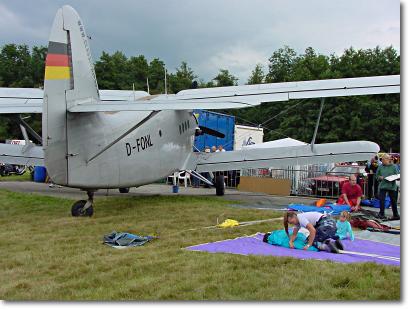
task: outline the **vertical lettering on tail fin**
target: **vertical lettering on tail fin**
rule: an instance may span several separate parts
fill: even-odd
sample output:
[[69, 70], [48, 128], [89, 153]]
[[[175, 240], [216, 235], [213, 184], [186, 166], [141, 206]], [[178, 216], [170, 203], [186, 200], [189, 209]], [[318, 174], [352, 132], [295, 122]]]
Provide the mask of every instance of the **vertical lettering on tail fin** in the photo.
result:
[[98, 89], [97, 79], [96, 76], [93, 64], [93, 60], [92, 58], [91, 51], [86, 33], [85, 32], [84, 26], [82, 24], [81, 20], [78, 20], [78, 24], [81, 36], [84, 46], [87, 56], [90, 67], [91, 74], [93, 78], [95, 84], [95, 88]]
[[70, 72], [70, 89], [74, 89], [74, 80], [73, 73], [72, 58], [72, 54], [70, 36], [70, 31], [67, 31], [67, 39], [68, 45], [67, 43], [67, 48], [68, 64]]

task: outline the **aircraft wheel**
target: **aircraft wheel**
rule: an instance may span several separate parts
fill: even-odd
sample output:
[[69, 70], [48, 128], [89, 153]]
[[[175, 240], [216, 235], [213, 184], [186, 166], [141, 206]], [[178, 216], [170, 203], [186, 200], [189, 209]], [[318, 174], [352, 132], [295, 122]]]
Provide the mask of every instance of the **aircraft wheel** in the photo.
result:
[[91, 217], [93, 214], [93, 207], [92, 205], [86, 209], [85, 210], [83, 209], [85, 205], [88, 202], [85, 200], [80, 200], [76, 202], [72, 205], [71, 212], [72, 216], [76, 217], [81, 216], [87, 216]]
[[216, 193], [217, 196], [223, 196], [225, 191], [224, 177], [223, 175], [219, 175], [215, 177], [215, 181]]
[[129, 193], [130, 189], [131, 188], [119, 188], [119, 192], [122, 193]]

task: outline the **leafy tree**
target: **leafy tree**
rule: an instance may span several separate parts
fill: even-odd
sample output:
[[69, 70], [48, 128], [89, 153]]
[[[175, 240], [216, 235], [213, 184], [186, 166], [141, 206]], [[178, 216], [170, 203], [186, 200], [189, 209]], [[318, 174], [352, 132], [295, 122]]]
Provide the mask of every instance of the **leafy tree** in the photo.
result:
[[99, 60], [95, 64], [95, 69], [99, 88], [104, 89], [132, 89], [132, 83], [128, 64], [128, 60], [124, 53], [117, 51], [111, 55], [105, 52], [103, 52]]
[[249, 78], [247, 83], [248, 85], [255, 84], [260, 84], [264, 82], [265, 76], [263, 70], [263, 68], [261, 64], [257, 64], [251, 74]]
[[312, 47], [308, 47], [305, 51], [305, 54], [301, 55], [294, 59], [293, 67], [291, 75], [291, 80], [310, 80], [332, 78], [332, 73], [330, 69], [329, 60], [327, 56], [317, 54]]
[[[309, 46], [300, 56], [291, 47], [285, 46], [273, 52], [269, 60], [268, 72], [265, 77], [261, 64], [256, 65], [248, 80], [248, 84], [268, 82], [281, 82], [317, 79], [344, 78], [367, 76], [400, 74], [400, 56], [394, 47], [366, 49], [347, 48], [342, 55], [322, 55]], [[386, 94], [386, 95], [327, 98], [317, 138], [318, 143], [354, 140], [371, 140], [379, 144], [384, 151], [400, 151], [400, 94]], [[281, 138], [288, 136], [308, 142], [311, 140], [320, 103], [317, 98], [308, 100], [268, 103], [252, 108], [225, 111], [237, 117], [237, 123], [255, 125], [262, 124], [265, 128], [265, 141]], [[104, 52], [96, 62], [95, 67], [100, 89], [132, 89], [133, 83], [136, 90], [146, 90], [146, 79], [149, 78], [151, 94], [164, 93], [164, 81], [165, 63], [156, 57], [149, 63], [143, 55], [126, 57], [124, 53], [118, 51], [112, 54]], [[26, 45], [6, 44], [0, 48], [0, 87], [40, 87], [43, 83], [46, 48], [42, 46], [34, 47], [30, 50]], [[193, 82], [197, 77], [185, 61], [174, 72], [167, 75], [169, 93], [192, 87]], [[207, 83], [200, 79], [197, 87], [236, 86], [238, 79], [227, 70], [221, 69], [216, 77]], [[6, 116], [0, 116], [0, 138], [21, 137], [19, 127]], [[41, 132], [41, 115], [33, 115], [27, 121], [37, 132]]]
[[149, 80], [150, 90], [152, 94], [159, 94], [164, 93], [165, 89], [165, 63], [157, 58], [155, 58], [149, 63], [148, 76]]
[[35, 46], [32, 48], [31, 57], [31, 66], [32, 72], [33, 86], [36, 88], [43, 87], [44, 81], [45, 63], [47, 52], [47, 48], [44, 46]]
[[173, 93], [176, 93], [182, 90], [191, 88], [195, 79], [197, 78], [193, 71], [188, 65], [186, 62], [182, 62], [179, 68], [176, 69], [176, 73], [174, 74], [170, 74], [169, 79], [170, 88]]
[[212, 80], [208, 82], [203, 81], [205, 80], [200, 79], [198, 86], [198, 88], [210, 88], [218, 86], [214, 84], [213, 80]]
[[136, 91], [137, 90], [143, 90], [147, 91], [147, 84], [146, 80], [148, 76], [149, 66], [145, 56], [141, 55], [137, 56], [134, 56], [130, 57], [127, 63], [129, 73], [130, 77], [130, 83], [134, 83]]
[[1, 86], [6, 87], [33, 87], [33, 80], [30, 51], [27, 45], [6, 44], [2, 48], [0, 54], [0, 74], [1, 78], [0, 80]]
[[229, 71], [225, 69], [220, 69], [219, 74], [213, 79], [216, 83], [217, 88], [218, 87], [225, 86], [232, 86], [237, 85], [238, 78], [237, 78], [229, 73]]
[[284, 47], [277, 50], [272, 55], [269, 59], [270, 64], [269, 65], [269, 71], [266, 77], [266, 82], [270, 83], [292, 81], [292, 77], [293, 73], [294, 65], [297, 59], [296, 52], [288, 46], [284, 46]]

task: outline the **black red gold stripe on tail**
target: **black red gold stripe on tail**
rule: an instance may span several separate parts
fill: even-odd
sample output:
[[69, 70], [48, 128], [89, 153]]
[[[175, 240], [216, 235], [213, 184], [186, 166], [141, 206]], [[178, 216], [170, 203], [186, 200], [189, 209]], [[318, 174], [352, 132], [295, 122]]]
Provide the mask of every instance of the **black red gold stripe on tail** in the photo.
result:
[[70, 56], [68, 50], [68, 44], [57, 42], [49, 41], [48, 53], [46, 59], [45, 76], [45, 80], [53, 80], [70, 79], [71, 75], [70, 70]]

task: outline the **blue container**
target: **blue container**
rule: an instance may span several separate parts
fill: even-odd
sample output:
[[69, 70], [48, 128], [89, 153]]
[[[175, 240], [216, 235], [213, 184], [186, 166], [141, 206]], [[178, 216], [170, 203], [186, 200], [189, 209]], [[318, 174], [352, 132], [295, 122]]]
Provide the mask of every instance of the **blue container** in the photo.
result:
[[210, 147], [222, 145], [226, 151], [233, 151], [234, 141], [235, 117], [233, 116], [219, 113], [203, 110], [194, 110], [194, 113], [198, 119], [199, 125], [207, 127], [225, 134], [225, 138], [219, 138], [209, 135], [205, 134], [200, 136], [195, 137], [194, 146], [200, 151], [204, 151], [206, 146]]
[[47, 174], [46, 169], [45, 167], [41, 166], [35, 166], [34, 169], [34, 182], [39, 182], [44, 183], [46, 179]]
[[172, 189], [173, 193], [178, 193], [179, 187], [178, 185], [173, 185]]

